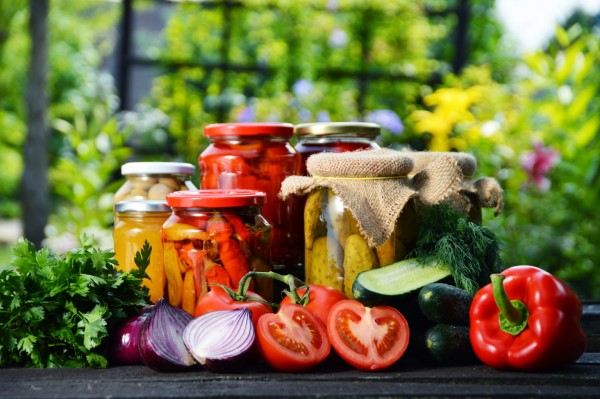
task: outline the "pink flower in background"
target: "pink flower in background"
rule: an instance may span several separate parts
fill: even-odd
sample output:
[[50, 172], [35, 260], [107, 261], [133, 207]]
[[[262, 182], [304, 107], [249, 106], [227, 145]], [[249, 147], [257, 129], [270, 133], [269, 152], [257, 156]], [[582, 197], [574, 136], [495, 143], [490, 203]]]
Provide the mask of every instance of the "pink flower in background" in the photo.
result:
[[544, 147], [541, 142], [533, 142], [534, 150], [523, 154], [520, 159], [520, 164], [523, 169], [528, 175], [528, 182], [532, 183], [540, 189], [545, 191], [550, 188], [550, 181], [546, 176], [560, 159], [560, 153], [549, 147]]

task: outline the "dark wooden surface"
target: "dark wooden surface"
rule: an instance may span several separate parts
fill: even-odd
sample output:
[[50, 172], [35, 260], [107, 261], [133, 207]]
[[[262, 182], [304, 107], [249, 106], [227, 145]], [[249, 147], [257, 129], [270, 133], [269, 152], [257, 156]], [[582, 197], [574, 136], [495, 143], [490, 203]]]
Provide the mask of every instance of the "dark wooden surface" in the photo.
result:
[[576, 363], [557, 370], [533, 373], [498, 371], [482, 365], [455, 367], [418, 367], [402, 361], [390, 371], [368, 373], [350, 369], [335, 359], [321, 365], [314, 371], [307, 373], [289, 374], [277, 373], [260, 364], [253, 369], [236, 374], [216, 374], [205, 371], [195, 371], [172, 373], [159, 373], [143, 366], [127, 366], [102, 369], [24, 369], [14, 368], [0, 369], [0, 398], [132, 398], [257, 398], [272, 397], [305, 398], [367, 397], [374, 398], [422, 398], [483, 397], [600, 398], [600, 353], [586, 353]]
[[217, 374], [202, 370], [171, 373], [160, 373], [143, 366], [125, 366], [102, 369], [46, 369], [0, 368], [0, 398], [58, 398], [62, 399], [79, 398], [260, 398], [272, 397], [293, 398], [522, 398], [600, 398], [600, 354], [598, 340], [600, 307], [596, 304], [586, 306], [583, 323], [590, 340], [589, 350], [575, 363], [560, 369], [533, 373], [494, 370], [482, 364], [456, 367], [440, 367], [415, 357], [404, 357], [390, 369], [380, 372], [362, 372], [353, 369], [334, 355], [312, 371], [305, 373], [288, 374], [275, 372], [262, 362], [238, 373]]

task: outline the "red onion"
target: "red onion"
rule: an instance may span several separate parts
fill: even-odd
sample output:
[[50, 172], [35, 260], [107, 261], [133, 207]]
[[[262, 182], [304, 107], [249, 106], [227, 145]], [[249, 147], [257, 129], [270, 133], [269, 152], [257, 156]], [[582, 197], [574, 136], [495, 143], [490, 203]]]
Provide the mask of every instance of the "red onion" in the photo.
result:
[[182, 334], [185, 328], [193, 318], [190, 314], [183, 310], [172, 306], [163, 298], [157, 301], [143, 325], [140, 332], [139, 344], [141, 357], [145, 365], [157, 371], [171, 371], [185, 368], [195, 365], [195, 360], [190, 355], [185, 346], [182, 339]]
[[143, 308], [140, 314], [129, 318], [116, 330], [111, 335], [109, 353], [111, 361], [115, 362], [119, 364], [136, 365], [143, 364], [139, 351], [139, 335], [142, 325], [149, 315], [152, 308], [148, 306]]
[[183, 341], [189, 351], [195, 359], [209, 370], [214, 372], [235, 370], [254, 359], [256, 353], [254, 347], [256, 336], [255, 330], [252, 320], [252, 312], [246, 307], [237, 309], [216, 311], [207, 313], [198, 317], [188, 324], [183, 333]]

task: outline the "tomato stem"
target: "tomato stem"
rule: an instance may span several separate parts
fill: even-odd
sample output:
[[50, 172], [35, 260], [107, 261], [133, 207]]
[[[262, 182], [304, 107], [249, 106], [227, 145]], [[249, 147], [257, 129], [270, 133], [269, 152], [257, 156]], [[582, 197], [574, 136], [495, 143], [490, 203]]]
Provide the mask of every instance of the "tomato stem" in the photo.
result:
[[[237, 295], [245, 296], [249, 286], [249, 282], [253, 277], [270, 278], [281, 282], [287, 285], [290, 289], [282, 291], [290, 297], [293, 303], [304, 306], [308, 303], [309, 297], [308, 293], [310, 288], [301, 280], [291, 274], [284, 275], [271, 271], [267, 272], [255, 271], [250, 271], [241, 278], [239, 283]], [[300, 297], [297, 292], [298, 288], [302, 288], [306, 287], [305, 293]]]
[[238, 292], [233, 291], [232, 289], [227, 286], [220, 284], [209, 284], [209, 286], [217, 286], [223, 289], [234, 301], [239, 302], [251, 302], [253, 301], [262, 303], [267, 305], [275, 309], [279, 309], [280, 305], [276, 303], [270, 302], [262, 298], [259, 298], [246, 295], [247, 293], [250, 282], [250, 280], [246, 281], [248, 282], [244, 282], [245, 288], [242, 285], [243, 282], [241, 280], [238, 288]]

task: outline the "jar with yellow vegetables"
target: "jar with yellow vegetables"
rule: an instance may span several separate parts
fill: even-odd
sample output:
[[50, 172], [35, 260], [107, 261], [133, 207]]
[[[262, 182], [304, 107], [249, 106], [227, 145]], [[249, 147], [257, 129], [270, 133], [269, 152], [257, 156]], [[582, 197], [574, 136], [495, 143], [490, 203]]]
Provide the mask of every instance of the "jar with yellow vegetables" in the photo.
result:
[[[222, 285], [237, 290], [240, 279], [249, 271], [271, 271], [271, 226], [262, 215], [261, 208], [266, 202], [266, 193], [254, 190], [234, 189], [229, 190], [207, 189], [175, 192], [167, 195], [166, 201], [172, 208], [172, 214], [162, 227], [162, 233], [166, 282], [166, 297], [171, 305], [179, 307], [193, 315], [198, 302], [213, 286]], [[256, 279], [250, 289], [267, 299], [273, 298], [273, 287], [270, 279]]]
[[136, 253], [141, 250], [146, 240], [152, 249], [149, 264], [145, 270], [149, 278], [143, 279], [143, 285], [149, 288], [150, 300], [154, 303], [164, 295], [165, 282], [163, 260], [163, 248], [161, 236], [161, 227], [171, 214], [171, 208], [164, 201], [122, 201], [115, 204], [115, 212], [118, 217], [118, 221], [115, 225], [113, 231], [115, 258], [117, 260], [119, 269], [128, 272], [138, 267], [134, 261]]

